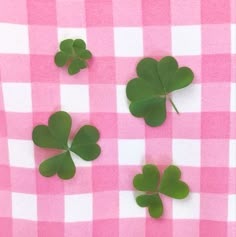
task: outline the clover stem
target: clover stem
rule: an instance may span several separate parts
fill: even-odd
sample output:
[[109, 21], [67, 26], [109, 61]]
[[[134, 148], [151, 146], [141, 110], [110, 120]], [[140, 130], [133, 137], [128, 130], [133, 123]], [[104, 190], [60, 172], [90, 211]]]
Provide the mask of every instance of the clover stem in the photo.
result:
[[172, 105], [177, 114], [180, 114], [177, 108], [171, 98], [168, 96], [168, 99]]

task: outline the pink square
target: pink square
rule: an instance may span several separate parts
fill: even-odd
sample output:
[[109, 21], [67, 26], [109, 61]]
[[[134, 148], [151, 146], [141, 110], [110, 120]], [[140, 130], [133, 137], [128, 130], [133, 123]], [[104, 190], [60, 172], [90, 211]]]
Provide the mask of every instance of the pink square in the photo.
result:
[[[30, 237], [43, 237], [38, 235], [38, 223], [33, 221], [31, 221], [20, 219], [13, 219], [13, 237]], [[49, 232], [48, 230], [47, 235]]]
[[30, 113], [20, 113], [8, 112], [6, 113], [7, 125], [7, 129], [8, 137], [14, 139], [24, 139], [31, 140], [32, 138], [32, 114]]
[[145, 126], [143, 121], [132, 116], [133, 115], [122, 113], [124, 114], [118, 114], [118, 138], [125, 139], [131, 139], [144, 138], [145, 136]]
[[137, 166], [127, 166], [121, 165], [123, 166], [119, 166], [119, 190], [134, 190], [134, 188], [132, 182], [133, 179], [135, 175], [141, 172], [141, 167]]
[[97, 27], [102, 26], [102, 27], [107, 26], [111, 26], [113, 25], [112, 6], [112, 0], [100, 1], [88, 0], [85, 2], [86, 16], [86, 23], [88, 27], [95, 26], [93, 27]]
[[1, 7], [0, 8], [0, 22], [5, 22], [21, 24], [27, 24], [27, 5], [26, 0], [20, 0], [22, 1], [14, 0], [9, 1], [1, 0], [0, 3]]
[[56, 0], [44, 1], [27, 0], [28, 14], [28, 18], [29, 24], [44, 25], [54, 25], [54, 27], [57, 23], [56, 10]]
[[171, 28], [168, 26], [148, 26], [143, 28], [144, 48], [144, 55], [149, 57], [158, 55], [159, 56], [170, 55], [171, 51]]
[[48, 194], [50, 195], [39, 195], [37, 196], [38, 214], [38, 219], [39, 221], [56, 222], [63, 222], [64, 220], [64, 196], [62, 195], [52, 195]]
[[[200, 199], [201, 207], [200, 215], [202, 220], [206, 220], [223, 221], [227, 221], [228, 209], [228, 195], [216, 194], [201, 193]], [[217, 212], [216, 214], [216, 210], [217, 208]]]
[[231, 80], [232, 82], [236, 82], [236, 54], [231, 54]]
[[62, 222], [56, 223], [58, 222], [38, 222], [38, 233], [37, 237], [54, 236], [60, 237], [64, 237], [64, 223]]
[[91, 85], [89, 86], [90, 100], [90, 111], [93, 112], [116, 112], [116, 89], [115, 85], [97, 84], [95, 85]]
[[57, 49], [57, 32], [56, 27], [52, 26], [51, 26], [30, 25], [29, 26], [29, 42], [30, 50], [31, 54], [40, 54], [53, 55], [56, 53]]
[[141, 58], [129, 57], [131, 58], [121, 57], [122, 58], [117, 57], [115, 58], [116, 62], [116, 80], [117, 84], [121, 84], [122, 85], [127, 84], [128, 81], [136, 77], [137, 77], [135, 70], [136, 70], [136, 66], [138, 63], [140, 59]]
[[115, 65], [115, 61], [114, 57], [93, 57], [93, 58], [90, 63], [90, 67], [89, 65], [90, 70], [88, 71], [89, 75], [89, 83], [92, 84], [115, 84], [115, 72], [116, 74]]
[[201, 0], [201, 17], [202, 23], [206, 24], [210, 24], [229, 23], [230, 21], [230, 0], [217, 0], [219, 1], [212, 0], [204, 1], [206, 0]]
[[[98, 28], [87, 28], [87, 37], [88, 47], [95, 57], [106, 56], [113, 56], [114, 54], [114, 41], [113, 28], [107, 27], [100, 27]], [[101, 14], [100, 12], [99, 16]]]
[[173, 229], [174, 237], [183, 237], [183, 232], [185, 236], [194, 237], [200, 237], [199, 234], [199, 221], [193, 220], [175, 220], [173, 223]]
[[201, 22], [200, 0], [192, 0], [191, 1], [185, 0], [177, 0], [179, 1], [172, 0], [171, 3], [171, 21], [173, 25], [199, 25]]
[[202, 111], [205, 112], [206, 112], [229, 111], [230, 103], [230, 84], [228, 83], [203, 83], [202, 86]]
[[131, 236], [129, 237], [137, 236], [135, 237], [141, 236], [139, 237], [145, 236], [145, 228], [146, 220], [143, 218], [132, 218], [128, 219], [120, 219], [119, 222], [119, 236]]
[[13, 192], [20, 192], [32, 194], [36, 193], [36, 184], [35, 173], [39, 172], [38, 171], [34, 169], [22, 168], [11, 167], [11, 187]]
[[[102, 139], [105, 138], [117, 138], [117, 114], [115, 113], [91, 113], [91, 125], [95, 126], [100, 132], [100, 136]], [[108, 128], [110, 129], [107, 129]]]
[[8, 237], [12, 237], [12, 218], [0, 218], [0, 236]]
[[70, 0], [71, 1], [65, 0], [59, 0], [61, 1], [57, 1], [56, 5], [57, 9], [57, 23], [59, 27], [85, 27], [86, 23], [85, 14], [85, 10], [84, 1]]
[[78, 73], [72, 76], [68, 74], [68, 68], [66, 66], [62, 68], [57, 68], [56, 70], [60, 71], [59, 72], [60, 83], [63, 84], [78, 84], [78, 83], [82, 85], [82, 84], [86, 84], [87, 85], [89, 80], [88, 75], [89, 70], [90, 72], [90, 66], [93, 60], [94, 59], [92, 59], [87, 62], [88, 64], [88, 68], [82, 70]]
[[203, 139], [212, 138], [229, 138], [229, 130], [230, 114], [227, 112], [202, 112], [201, 119], [202, 117], [201, 123], [202, 121], [201, 128], [201, 136]]
[[236, 187], [235, 183], [236, 177], [236, 168], [230, 168], [229, 171], [228, 187], [228, 193], [231, 194], [235, 194], [236, 192]]
[[236, 139], [236, 121], [235, 123], [236, 119], [236, 113], [231, 112], [230, 115], [230, 138], [232, 138]]
[[[167, 237], [171, 237], [173, 236], [172, 232], [173, 234], [172, 220], [164, 219], [160, 219], [147, 218], [146, 223], [146, 236], [153, 236], [153, 233], [157, 233], [157, 230], [159, 236]], [[168, 211], [170, 211], [169, 209]]]
[[200, 223], [200, 236], [209, 237], [223, 237], [227, 236], [227, 222], [212, 221], [208, 220], [201, 220]]
[[146, 25], [169, 25], [171, 21], [170, 2], [170, 0], [163, 1], [161, 0], [144, 0], [143, 3], [142, 7], [143, 9], [143, 24]]
[[[0, 208], [1, 212], [0, 213], [0, 217], [11, 217], [12, 215], [12, 208], [11, 197], [11, 193], [10, 191], [6, 191], [0, 190]], [[1, 225], [1, 219], [0, 221], [0, 227]], [[1, 234], [1, 229], [3, 228], [0, 228], [0, 232]]]
[[208, 168], [202, 167], [201, 170], [201, 191], [207, 193], [227, 193], [228, 191], [228, 168]]
[[202, 55], [202, 81], [205, 82], [229, 82], [231, 79], [231, 58], [229, 54], [217, 54], [219, 55], [213, 54], [215, 55]]
[[[94, 220], [105, 219], [110, 219], [117, 218], [119, 215], [119, 196], [118, 192], [104, 191], [104, 190], [101, 192], [95, 192], [93, 195], [93, 216]], [[110, 206], [109, 207], [109, 208], [106, 207]]]
[[0, 137], [0, 147], [1, 155], [0, 164], [3, 165], [1, 164], [5, 165], [9, 165], [8, 152], [8, 141], [6, 137]]
[[221, 54], [230, 53], [230, 25], [228, 24], [219, 24], [215, 25], [202, 25], [202, 50], [203, 54]]
[[[194, 139], [199, 139], [201, 134], [200, 132], [201, 130], [201, 114], [199, 113], [182, 113], [178, 115], [178, 114], [175, 113], [174, 112], [172, 122], [173, 120], [173, 130], [172, 128], [173, 134], [173, 138], [177, 138]], [[184, 123], [184, 127], [183, 125]]]
[[[6, 113], [2, 111], [0, 111], [0, 125], [1, 123], [0, 130], [0, 137], [6, 137], [7, 135], [6, 117], [5, 115]], [[1, 100], [1, 96], [0, 94], [0, 98]], [[0, 89], [1, 91], [1, 87]]]
[[122, 0], [115, 0], [117, 1], [113, 1], [113, 15], [114, 25], [117, 26], [125, 26], [123, 27], [132, 26], [138, 26], [142, 25], [142, 1], [140, 0], [128, 0], [130, 1]]
[[[59, 84], [51, 83], [32, 83], [31, 87], [32, 91], [32, 99], [33, 111], [36, 112], [44, 112], [48, 111], [49, 112], [53, 111], [57, 109], [60, 103], [60, 89]], [[50, 104], [49, 102], [50, 100]]]
[[228, 161], [227, 157], [229, 157], [229, 144], [228, 140], [224, 139], [202, 139], [201, 142], [201, 163], [203, 166], [216, 167], [228, 167]]
[[0, 190], [10, 190], [11, 185], [10, 182], [11, 184], [10, 175], [10, 167], [5, 165], [0, 165]]
[[58, 82], [59, 80], [59, 72], [58, 68], [54, 63], [54, 56], [50, 55], [51, 56], [43, 55], [31, 55], [31, 81], [34, 82]]
[[119, 220], [117, 219], [109, 219], [107, 220], [98, 220], [93, 222], [93, 237], [119, 237]]
[[85, 222], [67, 223], [65, 221], [64, 226], [64, 237], [80, 237], [78, 236], [85, 237], [92, 237], [93, 222]]
[[94, 166], [93, 169], [92, 174], [93, 172], [93, 190], [94, 192], [105, 191], [118, 190], [118, 177], [119, 175], [117, 166]]
[[[6, 55], [0, 54], [1, 74], [1, 80], [4, 82], [30, 82], [30, 56], [28, 55], [14, 54], [10, 54]], [[14, 63], [14, 70], [12, 69], [13, 65], [13, 61]]]

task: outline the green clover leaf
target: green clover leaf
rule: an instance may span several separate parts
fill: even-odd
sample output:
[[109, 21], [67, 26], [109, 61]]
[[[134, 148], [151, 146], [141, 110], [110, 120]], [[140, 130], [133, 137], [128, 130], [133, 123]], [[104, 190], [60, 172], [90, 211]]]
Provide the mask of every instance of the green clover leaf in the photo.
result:
[[73, 75], [77, 73], [82, 69], [86, 68], [88, 65], [86, 61], [87, 60], [92, 58], [92, 53], [88, 50], [86, 48], [86, 43], [81, 39], [75, 39], [77, 40], [70, 39], [66, 39], [61, 42], [59, 48], [60, 46], [60, 51], [55, 54], [54, 60], [55, 64], [59, 67], [62, 67], [68, 64], [68, 71], [69, 75]]
[[89, 161], [96, 159], [100, 155], [101, 151], [100, 147], [97, 143], [100, 137], [99, 132], [96, 128], [90, 125], [86, 125], [80, 128], [72, 141], [72, 144], [69, 148], [68, 141], [71, 128], [72, 122], [71, 118], [69, 114], [63, 111], [59, 111], [51, 115], [48, 121], [48, 126], [44, 125], [39, 125], [34, 128], [32, 133], [32, 137], [34, 144], [40, 147], [45, 148], [58, 149], [62, 150], [62, 153], [49, 158], [40, 164], [39, 170], [42, 175], [46, 177], [50, 177], [56, 174], [62, 179], [71, 179], [75, 175], [76, 169], [73, 161], [71, 157], [71, 152], [76, 154], [84, 160]]
[[133, 185], [137, 190], [142, 191], [147, 193], [137, 196], [136, 203], [141, 207], [148, 207], [149, 212], [150, 216], [154, 218], [158, 218], [162, 216], [163, 212], [163, 205], [159, 193], [161, 193], [173, 198], [178, 199], [183, 199], [188, 196], [189, 192], [189, 188], [186, 183], [180, 180], [181, 172], [178, 167], [171, 165], [165, 169], [159, 185], [159, 188], [158, 186], [160, 175], [158, 168], [154, 165], [148, 164], [142, 167], [143, 174], [138, 174], [134, 177], [133, 181]]
[[189, 67], [184, 67], [178, 68], [178, 64], [176, 60], [172, 56], [167, 56], [158, 61], [152, 58], [145, 58], [141, 60], [138, 64], [136, 68], [136, 72], [138, 77], [133, 79], [128, 82], [126, 89], [127, 98], [131, 101], [129, 108], [132, 115], [136, 117], [143, 117], [147, 125], [155, 127], [163, 124], [166, 119], [166, 100], [169, 100], [172, 105], [178, 114], [179, 113], [177, 109], [169, 95], [169, 93], [176, 90], [181, 89], [187, 86], [192, 83], [194, 76], [192, 71]]

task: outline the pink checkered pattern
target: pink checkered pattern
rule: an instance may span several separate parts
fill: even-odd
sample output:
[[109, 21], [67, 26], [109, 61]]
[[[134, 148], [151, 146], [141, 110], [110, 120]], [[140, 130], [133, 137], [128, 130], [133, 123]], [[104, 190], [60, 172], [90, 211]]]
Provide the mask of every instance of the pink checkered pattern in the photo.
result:
[[[57, 0], [0, 0], [0, 183], [0, 237], [7, 237], [125, 237], [129, 236], [142, 237], [236, 237], [236, 23], [236, 0]], [[145, 125], [143, 120], [132, 117], [129, 112], [125, 95], [125, 86], [128, 80], [135, 77], [135, 65], [144, 56], [151, 56], [158, 59], [165, 55], [174, 55], [182, 65], [190, 66], [195, 74], [195, 82], [185, 90], [171, 94], [182, 115], [178, 116], [168, 104], [168, 118], [162, 127], [152, 128]], [[77, 173], [73, 180], [63, 181], [56, 177], [44, 178], [37, 172], [40, 162], [56, 152], [42, 149], [34, 146], [31, 140], [31, 133], [34, 126], [40, 123], [46, 123], [50, 114], [61, 109], [67, 111], [73, 116], [72, 136], [80, 126], [89, 123], [98, 127], [101, 133], [102, 155], [92, 163], [77, 161]], [[165, 212], [163, 217], [158, 220], [151, 219], [145, 210], [135, 204], [132, 179], [144, 163], [154, 163], [163, 168], [172, 163], [181, 167], [184, 180], [190, 185], [191, 193], [187, 199], [180, 201], [163, 197]], [[53, 57], [58, 47], [58, 42], [68, 37], [85, 39], [94, 56], [90, 62], [89, 68], [72, 77], [54, 65]]]

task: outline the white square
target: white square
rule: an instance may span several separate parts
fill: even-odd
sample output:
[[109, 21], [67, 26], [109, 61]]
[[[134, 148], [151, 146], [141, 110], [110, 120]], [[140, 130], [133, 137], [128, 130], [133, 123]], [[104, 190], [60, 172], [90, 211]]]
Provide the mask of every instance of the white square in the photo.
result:
[[200, 167], [201, 159], [201, 153], [200, 144], [200, 140], [192, 139], [193, 140], [183, 139], [173, 139], [172, 143], [173, 159], [174, 164], [177, 165], [187, 166]]
[[72, 159], [76, 167], [91, 167], [92, 162], [90, 161], [83, 160], [82, 158], [81, 158], [76, 154], [72, 152], [70, 152]]
[[120, 85], [116, 86], [117, 103], [117, 112], [120, 113], [129, 113], [129, 102], [126, 95], [126, 86], [124, 85]]
[[70, 112], [89, 112], [89, 90], [88, 85], [62, 85], [60, 86], [61, 98], [61, 106], [63, 110]]
[[21, 25], [5, 23], [0, 23], [0, 30], [1, 34], [0, 41], [0, 53], [13, 54], [28, 54], [29, 52], [29, 47], [28, 26], [26, 25]]
[[62, 40], [69, 39], [69, 38], [72, 39], [84, 39], [82, 40], [86, 41], [86, 29], [84, 28], [58, 28], [58, 41], [61, 42]]
[[13, 218], [30, 220], [35, 221], [37, 220], [37, 200], [36, 195], [29, 194], [19, 193], [12, 192], [12, 214]]
[[75, 222], [82, 221], [80, 222], [87, 221], [92, 221], [93, 216], [92, 211], [93, 204], [92, 199], [92, 194], [86, 193], [88, 194], [65, 195], [65, 221], [68, 222]]
[[200, 55], [201, 53], [201, 29], [199, 25], [193, 25], [189, 26], [172, 26], [172, 54], [175, 55]]
[[30, 83], [2, 83], [3, 94], [5, 110], [11, 112], [32, 112], [32, 103], [31, 88]]
[[181, 200], [173, 199], [173, 218], [176, 219], [199, 219], [200, 215], [200, 194], [198, 193], [190, 193], [189, 196], [184, 199]]
[[236, 167], [236, 140], [231, 139], [229, 143], [229, 166], [232, 167]]
[[[199, 84], [194, 84], [190, 85], [185, 88], [172, 92], [172, 96], [171, 96], [173, 101], [180, 113], [183, 112], [201, 112], [201, 85]], [[173, 107], [171, 111], [175, 111]]]
[[118, 139], [118, 156], [119, 164], [122, 165], [141, 165], [145, 159], [145, 141], [142, 139]]
[[235, 223], [236, 219], [236, 194], [231, 194], [229, 195], [228, 196], [228, 221], [234, 221]]
[[146, 216], [146, 208], [143, 208], [139, 206], [138, 205], [136, 202], [136, 198], [134, 192], [132, 191], [120, 191], [119, 194], [119, 217], [122, 218], [142, 217], [144, 217]]
[[234, 54], [236, 53], [236, 24], [231, 24], [231, 53]]
[[9, 160], [11, 166], [27, 168], [34, 168], [35, 166], [34, 153], [33, 142], [29, 140], [22, 140], [12, 139], [8, 139]]
[[115, 56], [122, 57], [143, 56], [143, 37], [142, 28], [140, 27], [115, 27], [114, 30], [115, 53]]
[[231, 83], [231, 88], [230, 103], [230, 108], [231, 112], [236, 112], [236, 83]]

